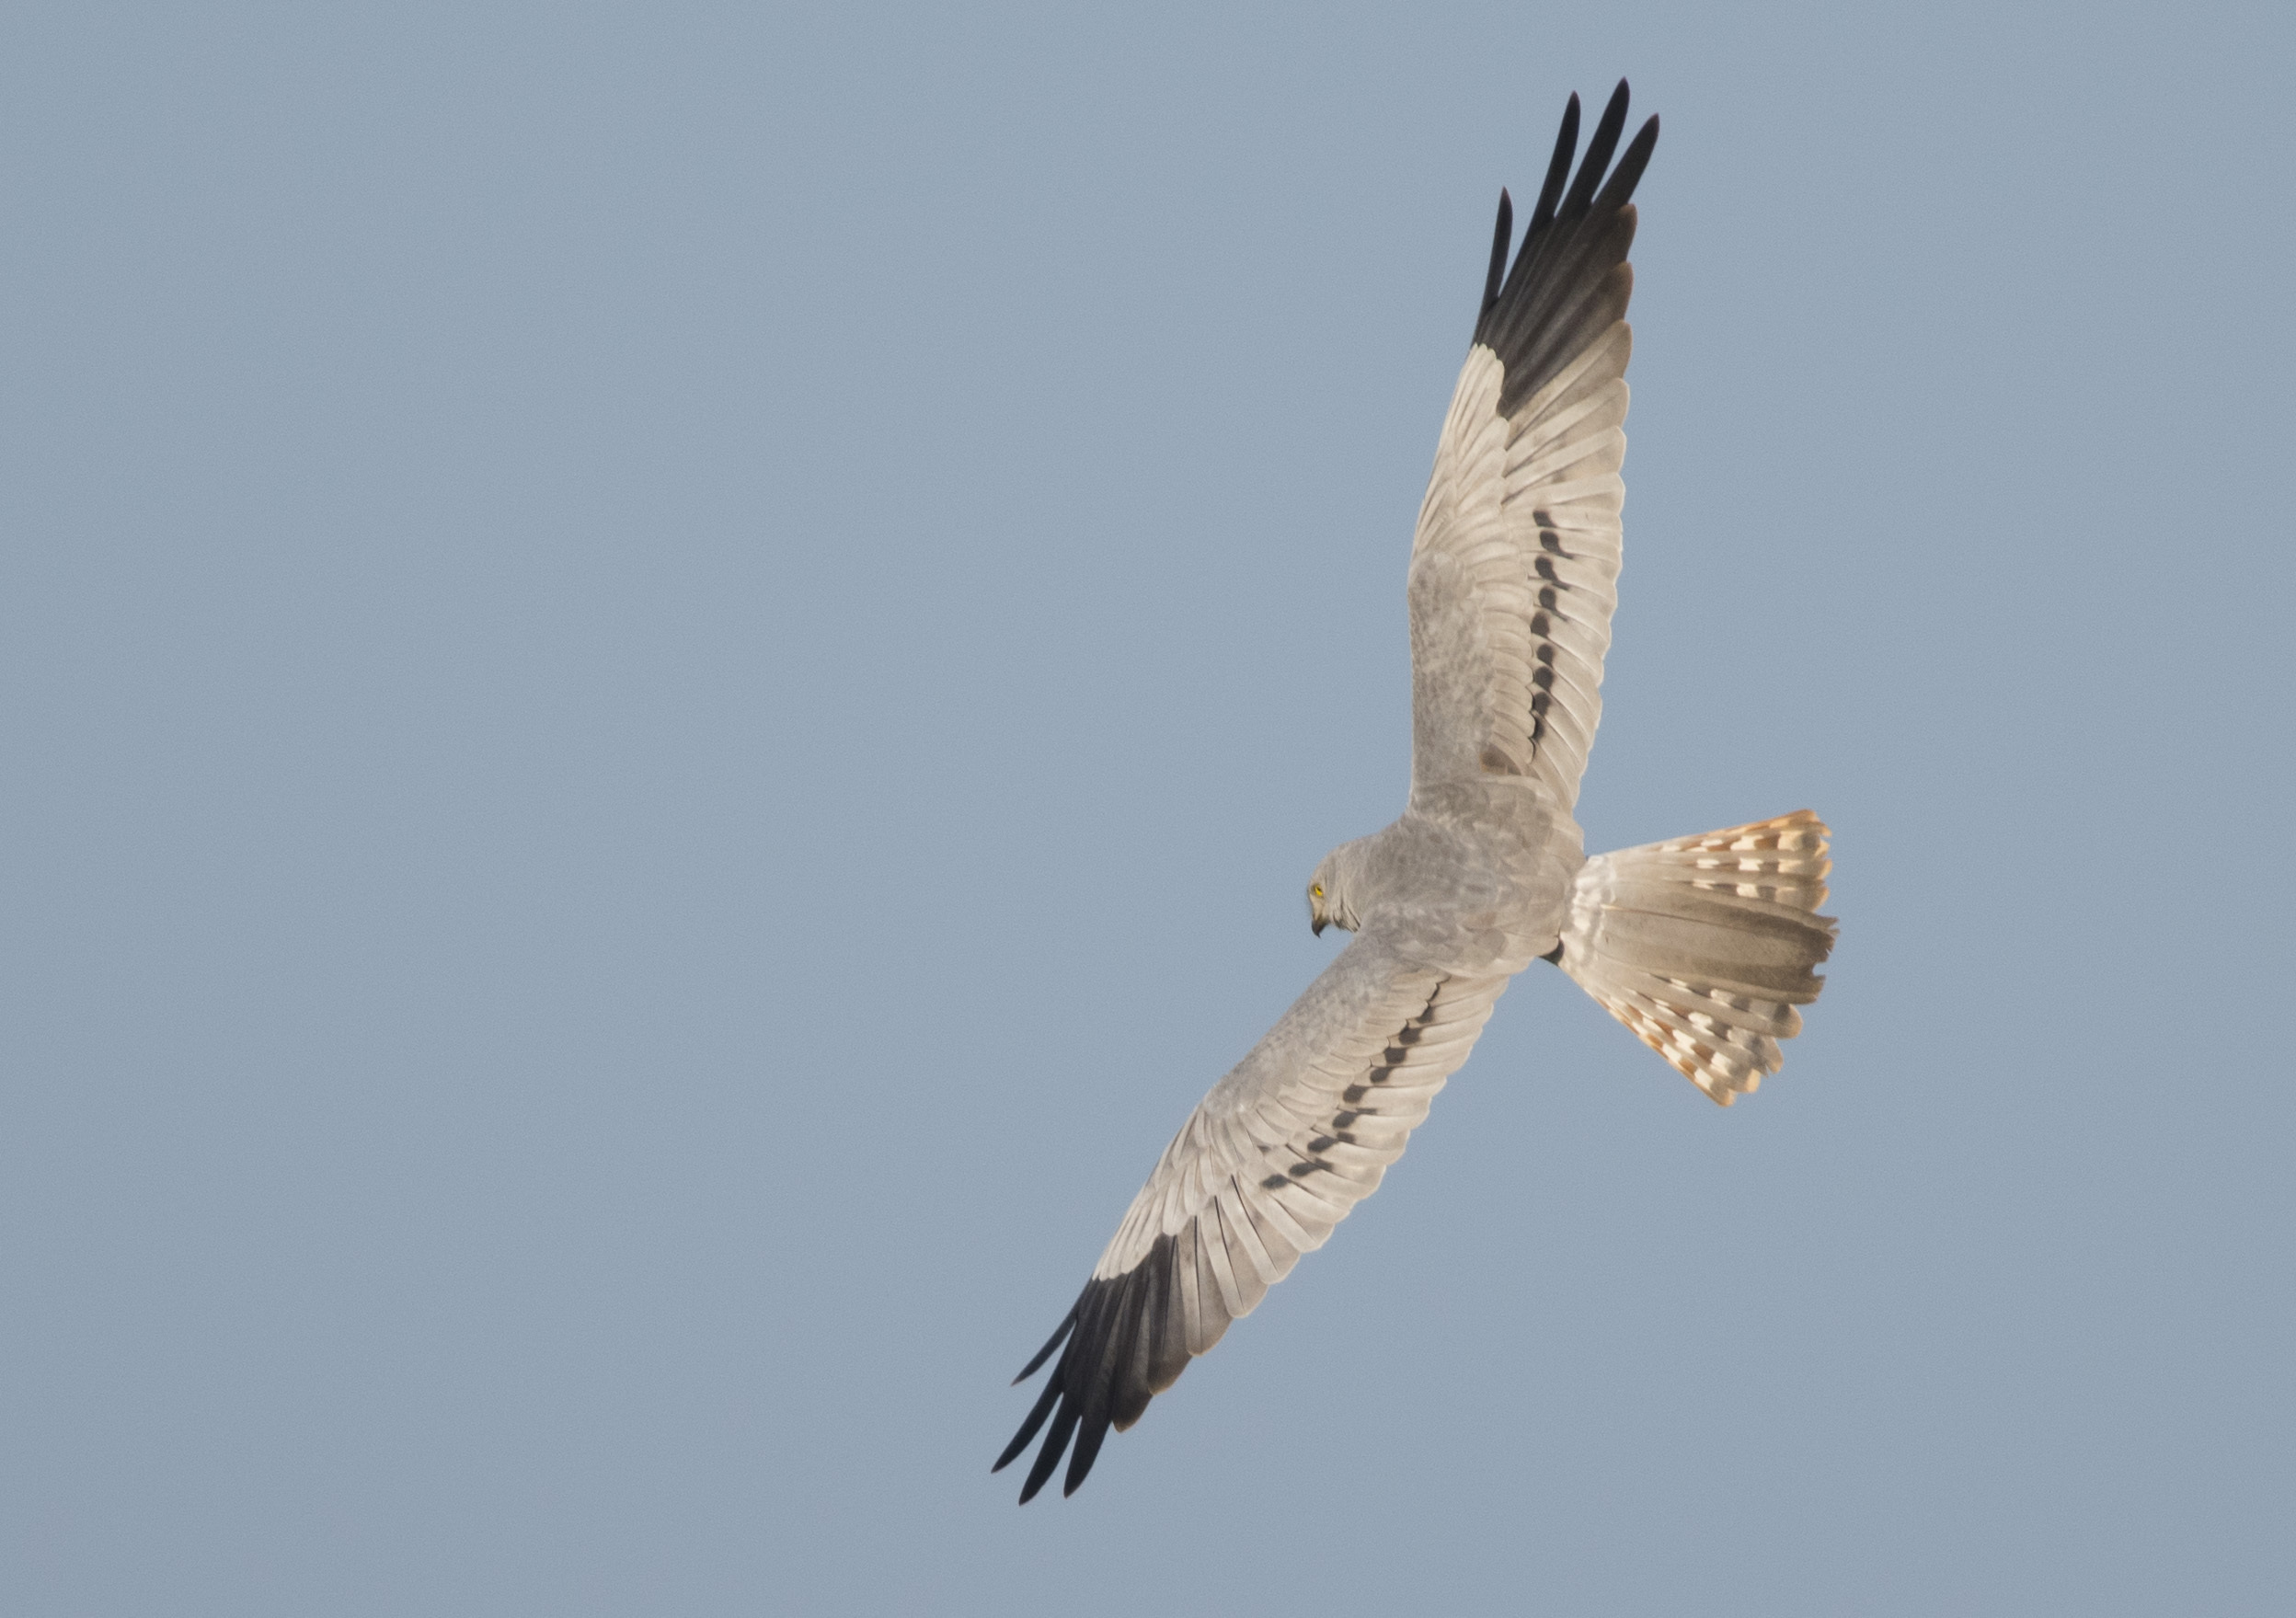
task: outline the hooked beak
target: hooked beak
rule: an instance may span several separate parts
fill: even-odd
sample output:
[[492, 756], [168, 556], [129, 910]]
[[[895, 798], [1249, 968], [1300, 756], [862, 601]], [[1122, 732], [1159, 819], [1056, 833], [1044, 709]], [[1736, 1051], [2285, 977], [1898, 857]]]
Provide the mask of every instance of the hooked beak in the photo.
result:
[[1312, 932], [1314, 935], [1319, 937], [1328, 924], [1327, 917], [1316, 916], [1312, 919]]

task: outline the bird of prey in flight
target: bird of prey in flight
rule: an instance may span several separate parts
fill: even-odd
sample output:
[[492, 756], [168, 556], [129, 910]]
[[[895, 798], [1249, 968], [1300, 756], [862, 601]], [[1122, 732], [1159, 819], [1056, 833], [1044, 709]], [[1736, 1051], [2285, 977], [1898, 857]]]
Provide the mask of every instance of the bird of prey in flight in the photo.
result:
[[1046, 1430], [1019, 1498], [1035, 1498], [1071, 1447], [1064, 1493], [1085, 1479], [1111, 1427], [1121, 1431], [1376, 1187], [1449, 1075], [1462, 1065], [1508, 981], [1534, 960], [1552, 961], [1715, 1101], [1727, 1106], [1780, 1066], [1779, 1041], [1799, 1031], [1797, 1005], [1816, 1000], [1835, 923], [1814, 912], [1827, 893], [1829, 829], [1810, 811], [1587, 858], [1573, 810], [1596, 723], [1620, 558], [1634, 189], [1657, 143], [1654, 116], [1617, 155], [1629, 101], [1621, 81], [1572, 176], [1580, 104], [1570, 98], [1544, 184], [1510, 267], [1512, 206], [1504, 190], [1475, 336], [1444, 422], [1413, 541], [1406, 590], [1413, 675], [1413, 775], [1400, 819], [1326, 855], [1306, 889], [1312, 926], [1349, 930], [1353, 939], [1247, 1056], [1211, 1090], [1165, 1152], [1066, 1316], [1016, 1382], [1057, 1355], [1046, 1386], [994, 1467], [1001, 1470]]

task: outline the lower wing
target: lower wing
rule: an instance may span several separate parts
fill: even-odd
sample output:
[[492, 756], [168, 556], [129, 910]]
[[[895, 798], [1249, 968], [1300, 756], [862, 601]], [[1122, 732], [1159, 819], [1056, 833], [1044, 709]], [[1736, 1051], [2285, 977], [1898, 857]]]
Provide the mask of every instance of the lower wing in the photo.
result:
[[1405, 961], [1373, 934], [1355, 939], [1238, 1066], [1211, 1089], [1165, 1151], [1062, 1325], [1015, 1381], [1025, 1380], [1060, 1351], [1041, 1395], [993, 1468], [1007, 1466], [1050, 1421], [1019, 1498], [1024, 1504], [1039, 1491], [1074, 1439], [1063, 1492], [1073, 1493], [1089, 1472], [1109, 1429], [1127, 1429], [1196, 1357], [1207, 1350], [1378, 1184], [1448, 1076], [1464, 1061], [1508, 977], [1461, 978]]

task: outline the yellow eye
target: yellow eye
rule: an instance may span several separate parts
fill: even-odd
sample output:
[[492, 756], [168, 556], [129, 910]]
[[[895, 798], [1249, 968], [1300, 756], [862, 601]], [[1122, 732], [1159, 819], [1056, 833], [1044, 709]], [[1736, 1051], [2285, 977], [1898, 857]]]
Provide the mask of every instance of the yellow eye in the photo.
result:
[[1311, 888], [1311, 897], [1320, 899], [1325, 896], [1323, 887], [1319, 884], [1313, 884]]

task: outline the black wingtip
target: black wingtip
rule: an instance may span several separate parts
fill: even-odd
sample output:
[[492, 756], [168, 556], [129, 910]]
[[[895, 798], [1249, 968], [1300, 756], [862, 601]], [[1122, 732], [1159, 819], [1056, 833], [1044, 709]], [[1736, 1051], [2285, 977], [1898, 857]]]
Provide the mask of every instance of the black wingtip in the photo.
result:
[[1075, 1324], [1078, 1305], [1073, 1305], [1068, 1315], [1047, 1341], [1016, 1375], [1010, 1385], [1017, 1385], [1033, 1375], [1069, 1336]]
[[1176, 1237], [1160, 1234], [1132, 1268], [1119, 1275], [1088, 1281], [1050, 1341], [1032, 1360], [1024, 1377], [1060, 1350], [1028, 1416], [991, 1468], [1001, 1472], [1033, 1441], [1039, 1445], [1019, 1498], [1024, 1504], [1037, 1497], [1066, 1455], [1069, 1464], [1062, 1495], [1073, 1494], [1090, 1474], [1109, 1431], [1128, 1429], [1142, 1416], [1156, 1393], [1172, 1385], [1189, 1359], [1175, 1269]]
[[992, 1466], [992, 1474], [999, 1473], [1022, 1452], [1050, 1414], [1061, 1392], [1058, 1381], [1050, 1383], [1017, 1432]]
[[1034, 1498], [1049, 1479], [1067, 1448], [1077, 1423], [1079, 1413], [1073, 1400], [1064, 1398], [1025, 1482], [1018, 1503], [1024, 1506]]
[[1126, 1283], [1113, 1294], [1114, 1318], [1108, 1325], [1106, 1342], [1088, 1368], [1073, 1446], [1062, 1491], [1064, 1498], [1073, 1493], [1088, 1476], [1110, 1429], [1119, 1383], [1138, 1369], [1135, 1365], [1136, 1351], [1149, 1304], [1155, 1266], [1143, 1265], [1126, 1274]]
[[1628, 83], [1622, 77], [1604, 109], [1589, 142], [1576, 178], [1558, 212], [1567, 219], [1586, 213], [1592, 202], [1597, 186], [1603, 177], [1624, 129], [1629, 103]]
[[1511, 239], [1512, 211], [1510, 196], [1503, 187], [1498, 208], [1497, 220], [1484, 296], [1478, 316], [1488, 312], [1498, 300]]
[[1576, 151], [1580, 106], [1578, 96], [1574, 91], [1568, 98], [1548, 171], [1525, 234], [1526, 240], [1552, 220]]
[[1593, 211], [1599, 212], [1623, 207], [1631, 197], [1651, 158], [1659, 132], [1659, 119], [1652, 114], [1636, 134], [1594, 202]]
[[1631, 95], [1629, 81], [1620, 78], [1579, 151], [1581, 101], [1576, 93], [1567, 98], [1544, 181], [1512, 251], [1512, 263], [1487, 281], [1473, 340], [1490, 349], [1505, 370], [1499, 408], [1509, 414], [1549, 380], [1590, 340], [1624, 314], [1632, 279], [1624, 263], [1637, 223], [1630, 201], [1655, 149], [1659, 125], [1656, 118], [1646, 119], [1622, 154]]

